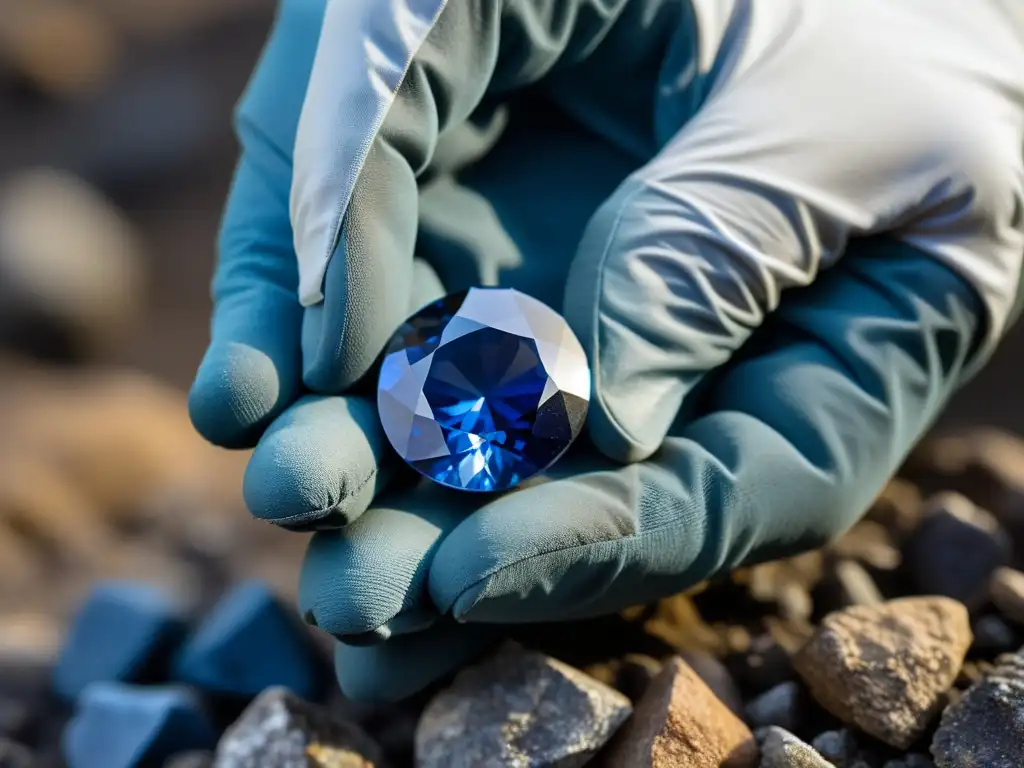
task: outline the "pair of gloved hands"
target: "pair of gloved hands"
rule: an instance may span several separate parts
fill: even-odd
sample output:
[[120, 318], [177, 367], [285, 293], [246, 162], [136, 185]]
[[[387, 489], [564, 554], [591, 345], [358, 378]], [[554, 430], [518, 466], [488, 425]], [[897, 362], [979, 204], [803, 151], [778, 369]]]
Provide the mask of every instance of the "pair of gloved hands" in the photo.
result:
[[[212, 337], [189, 400], [195, 426], [211, 441], [231, 448], [256, 445], [243, 490], [253, 515], [291, 529], [315, 531], [301, 577], [300, 602], [306, 619], [338, 637], [337, 670], [343, 690], [353, 697], [387, 699], [408, 695], [481, 651], [504, 623], [562, 620], [605, 613], [674, 593], [725, 569], [819, 545], [854, 523], [957, 387], [983, 364], [1016, 313], [1024, 238], [1024, 6], [1009, 0], [283, 0], [273, 34], [237, 115], [243, 151], [222, 227]], [[562, 311], [588, 351], [595, 381], [586, 445], [556, 466], [547, 481], [509, 494], [485, 497], [393, 482], [396, 459], [386, 446], [366, 377], [387, 339], [410, 312], [448, 291], [481, 284], [514, 286]]]

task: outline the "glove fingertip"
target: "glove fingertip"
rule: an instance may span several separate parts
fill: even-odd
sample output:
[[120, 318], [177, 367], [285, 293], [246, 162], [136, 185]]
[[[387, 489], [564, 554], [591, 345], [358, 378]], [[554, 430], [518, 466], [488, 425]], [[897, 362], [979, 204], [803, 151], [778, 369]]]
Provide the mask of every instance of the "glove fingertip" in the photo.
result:
[[599, 451], [610, 459], [621, 464], [629, 464], [645, 461], [656, 452], [661, 440], [640, 440], [633, 436], [610, 412], [608, 408], [602, 401], [591, 402], [587, 420], [588, 435], [591, 441]]
[[188, 397], [189, 416], [196, 430], [206, 439], [218, 446], [235, 449], [252, 447], [270, 422], [292, 398], [294, 388], [283, 382], [275, 363], [266, 353], [252, 347], [236, 343], [213, 345], [207, 353], [199, 369]]

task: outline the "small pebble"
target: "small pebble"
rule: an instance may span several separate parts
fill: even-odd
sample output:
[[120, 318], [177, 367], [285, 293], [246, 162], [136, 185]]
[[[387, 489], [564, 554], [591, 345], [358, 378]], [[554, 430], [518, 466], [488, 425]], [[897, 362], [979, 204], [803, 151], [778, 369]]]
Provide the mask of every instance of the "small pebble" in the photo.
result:
[[53, 673], [53, 688], [64, 701], [73, 701], [90, 683], [103, 681], [138, 682], [156, 681], [170, 653], [183, 634], [184, 616], [179, 605], [161, 589], [137, 583], [109, 582], [94, 588], [74, 619], [65, 644]]
[[212, 747], [216, 741], [216, 733], [196, 696], [183, 688], [173, 687], [146, 688], [118, 683], [101, 682], [89, 685], [79, 698], [74, 716], [68, 724], [62, 739], [64, 756], [71, 768], [134, 768], [140, 765], [159, 764], [180, 751]]
[[814, 749], [783, 728], [771, 726], [754, 732], [761, 749], [761, 760], [759, 768], [834, 768], [834, 765], [824, 758]]
[[309, 632], [292, 612], [279, 601], [270, 589], [260, 582], [246, 582], [236, 587], [219, 602], [183, 646], [174, 666], [175, 679], [209, 692], [246, 698], [255, 696], [269, 687], [284, 686], [305, 699], [317, 699], [324, 689], [325, 676], [321, 672]]
[[993, 603], [1006, 619], [1017, 624], [1024, 625], [1024, 572], [1009, 568], [999, 568], [993, 574], [989, 586], [990, 596]]
[[255, 699], [236, 722], [228, 729], [217, 746], [213, 765], [217, 768], [304, 768], [310, 767], [372, 768], [382, 764], [379, 747], [355, 724], [335, 719], [323, 708], [303, 701], [284, 688], [270, 688]]
[[774, 726], [789, 731], [793, 731], [799, 728], [803, 716], [800, 686], [794, 680], [779, 685], [767, 691], [748, 703], [746, 710], [747, 721], [753, 729]]
[[947, 596], [963, 603], [970, 608], [978, 607], [987, 597], [989, 580], [995, 570], [1010, 563], [1013, 542], [994, 517], [960, 494], [946, 492], [933, 497], [928, 503], [928, 513], [907, 545], [906, 564], [918, 590], [923, 594]]

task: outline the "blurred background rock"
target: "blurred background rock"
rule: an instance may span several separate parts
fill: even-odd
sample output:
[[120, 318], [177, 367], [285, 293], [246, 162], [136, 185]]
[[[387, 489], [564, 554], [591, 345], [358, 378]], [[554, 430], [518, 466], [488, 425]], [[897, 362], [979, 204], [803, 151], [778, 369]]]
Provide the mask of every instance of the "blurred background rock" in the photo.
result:
[[94, 579], [135, 576], [164, 581], [199, 602], [240, 576], [257, 574], [291, 593], [303, 542], [250, 521], [241, 506], [240, 482], [246, 456], [216, 450], [192, 433], [183, 396], [206, 341], [210, 307], [208, 287], [220, 210], [236, 158], [230, 116], [274, 16], [273, 0], [0, 0], [0, 355], [0, 615], [5, 627], [24, 622], [27, 615], [62, 620]]

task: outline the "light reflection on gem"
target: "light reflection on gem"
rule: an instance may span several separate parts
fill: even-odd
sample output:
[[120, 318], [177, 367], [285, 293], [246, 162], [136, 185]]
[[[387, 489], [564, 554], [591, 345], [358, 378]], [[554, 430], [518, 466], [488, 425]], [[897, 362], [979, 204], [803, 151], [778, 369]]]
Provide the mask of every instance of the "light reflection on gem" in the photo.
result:
[[504, 491], [552, 466], [578, 436], [586, 417], [590, 391], [590, 371], [582, 347], [563, 318], [541, 302], [512, 289], [476, 289], [451, 295], [420, 310], [402, 325], [387, 347], [378, 385], [378, 405], [382, 424], [391, 444], [404, 460], [423, 475], [451, 488], [474, 491]]

